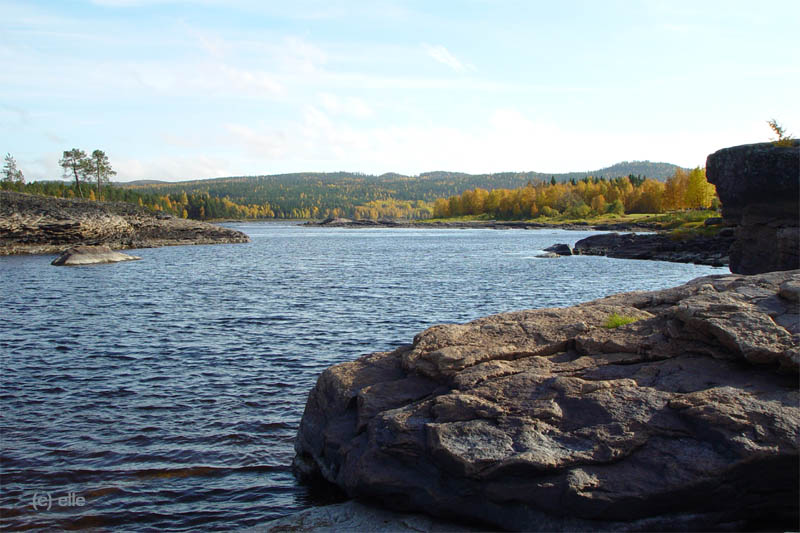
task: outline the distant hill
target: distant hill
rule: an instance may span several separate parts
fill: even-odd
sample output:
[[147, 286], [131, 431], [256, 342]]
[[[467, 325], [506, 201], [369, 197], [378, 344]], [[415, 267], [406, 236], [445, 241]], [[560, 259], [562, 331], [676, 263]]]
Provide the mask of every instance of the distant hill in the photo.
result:
[[409, 203], [432, 202], [438, 198], [447, 198], [478, 187], [489, 190], [500, 188], [512, 189], [539, 182], [579, 180], [590, 176], [608, 179], [631, 175], [651, 178], [663, 181], [676, 172], [677, 165], [644, 161], [620, 162], [600, 170], [568, 173], [510, 172], [486, 174], [471, 174], [443, 171], [426, 172], [414, 177], [390, 172], [379, 176], [346, 172], [322, 173], [300, 173], [252, 176], [238, 176], [178, 182], [167, 182], [148, 180], [118, 184], [124, 188], [162, 195], [201, 194], [220, 199], [227, 199], [240, 205], [269, 205], [277, 217], [318, 216], [336, 211], [336, 215], [351, 216], [356, 206], [389, 200]]
[[[675, 169], [682, 168], [677, 165], [667, 163], [644, 161], [624, 161], [613, 165], [590, 173], [592, 176], [598, 176], [613, 177], [631, 175], [642, 176], [664, 181], [675, 173]], [[684, 167], [684, 170], [689, 171], [690, 169]]]
[[137, 181], [115, 183], [115, 185], [120, 186], [132, 186], [153, 185], [168, 183], [168, 182], [161, 180], [135, 180]]

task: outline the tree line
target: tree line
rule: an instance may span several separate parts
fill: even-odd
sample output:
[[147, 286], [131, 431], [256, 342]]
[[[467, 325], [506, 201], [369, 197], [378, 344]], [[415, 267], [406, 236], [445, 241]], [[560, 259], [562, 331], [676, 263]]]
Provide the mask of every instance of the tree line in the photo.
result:
[[563, 215], [572, 218], [585, 218], [593, 215], [637, 213], [661, 213], [667, 210], [716, 207], [719, 203], [714, 186], [707, 181], [704, 170], [698, 167], [688, 172], [678, 167], [665, 183], [653, 179], [630, 175], [611, 179], [588, 177], [563, 183], [539, 181], [517, 189], [494, 189], [490, 191], [482, 188], [469, 189], [458, 195], [438, 199], [434, 202], [433, 217], [443, 218], [472, 215], [483, 215], [503, 219], [525, 219]]
[[[81, 149], [65, 150], [59, 163], [68, 182], [36, 182], [27, 184], [13, 157], [8, 153], [0, 188], [63, 197], [128, 202], [181, 217], [201, 220], [222, 219], [298, 219], [340, 217], [368, 219], [391, 218], [416, 219], [478, 215], [507, 219], [523, 219], [564, 215], [579, 218], [607, 213], [658, 213], [664, 210], [711, 206], [715, 192], [700, 167], [688, 172], [672, 164], [673, 173], [665, 183], [635, 174], [610, 179], [573, 173], [564, 181], [539, 173], [507, 173], [476, 175], [448, 172], [432, 172], [417, 177], [389, 174], [378, 176], [355, 173], [311, 173], [250, 177], [224, 178], [175, 183], [111, 184], [109, 178], [116, 174], [104, 152], [96, 149], [90, 156]], [[630, 163], [618, 164], [627, 168], [652, 168], [654, 164], [645, 162], [637, 166]], [[494, 184], [517, 184], [521, 186], [484, 188]], [[541, 176], [523, 183], [525, 176]]]

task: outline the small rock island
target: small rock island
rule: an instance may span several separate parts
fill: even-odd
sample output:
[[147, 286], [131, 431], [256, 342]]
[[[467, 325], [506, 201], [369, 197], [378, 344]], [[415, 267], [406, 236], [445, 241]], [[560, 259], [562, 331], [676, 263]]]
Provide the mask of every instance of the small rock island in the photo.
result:
[[78, 266], [119, 262], [142, 259], [139, 257], [130, 255], [114, 251], [107, 246], [76, 246], [66, 250], [50, 263], [55, 266]]
[[238, 231], [203, 222], [178, 218], [126, 203], [111, 203], [49, 197], [0, 190], [0, 255], [27, 254], [59, 254], [69, 247], [79, 245], [103, 245], [115, 250], [193, 244], [243, 243], [250, 241], [246, 235]]

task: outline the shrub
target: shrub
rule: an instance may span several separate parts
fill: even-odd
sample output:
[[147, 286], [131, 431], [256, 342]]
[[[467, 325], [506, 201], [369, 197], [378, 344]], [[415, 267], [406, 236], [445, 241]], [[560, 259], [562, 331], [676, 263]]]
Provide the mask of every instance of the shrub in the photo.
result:
[[591, 213], [591, 208], [582, 202], [578, 204], [571, 207], [567, 210], [567, 214], [569, 217], [581, 219], [588, 217]]
[[612, 329], [628, 324], [632, 323], [640, 319], [638, 318], [624, 315], [620, 315], [616, 313], [612, 313], [608, 318], [604, 324], [603, 327], [610, 329]]
[[559, 215], [559, 212], [555, 209], [549, 206], [545, 206], [540, 209], [540, 214], [545, 217], [554, 217]]
[[618, 199], [612, 203], [608, 204], [607, 209], [608, 213], [621, 215], [624, 214], [624, 204]]

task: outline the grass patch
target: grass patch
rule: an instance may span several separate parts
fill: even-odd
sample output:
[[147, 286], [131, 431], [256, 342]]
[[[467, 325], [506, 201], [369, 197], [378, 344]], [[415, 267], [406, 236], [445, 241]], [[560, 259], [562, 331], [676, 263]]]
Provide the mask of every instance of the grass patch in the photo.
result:
[[635, 322], [640, 319], [635, 317], [630, 316], [620, 315], [617, 313], [612, 313], [605, 322], [603, 326], [608, 329], [612, 329], [628, 324]]

